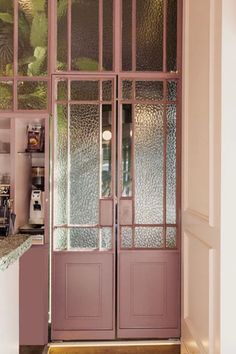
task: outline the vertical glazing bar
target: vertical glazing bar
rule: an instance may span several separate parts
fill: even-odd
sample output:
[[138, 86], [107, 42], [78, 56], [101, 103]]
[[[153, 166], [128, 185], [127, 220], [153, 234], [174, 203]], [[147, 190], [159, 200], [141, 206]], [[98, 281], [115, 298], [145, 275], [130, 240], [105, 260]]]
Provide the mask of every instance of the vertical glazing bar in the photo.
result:
[[15, 78], [18, 74], [18, 0], [13, 0], [14, 11], [14, 15], [13, 40], [13, 73], [14, 77], [13, 86], [13, 109], [14, 111], [17, 110], [17, 81]]
[[[68, 163], [67, 167], [68, 171], [67, 184], [67, 196], [68, 200], [67, 207], [67, 227], [70, 223], [70, 178], [71, 168], [71, 164], [70, 155], [71, 157], [70, 148], [70, 103], [69, 103], [71, 96], [71, 81], [72, 80], [68, 79], [68, 95], [67, 99], [68, 103], [67, 102], [68, 107], [67, 128], [68, 144], [67, 149], [67, 157]], [[69, 234], [70, 230], [68, 228], [67, 230], [67, 250], [71, 249], [70, 248], [70, 239]]]
[[163, 7], [163, 72], [167, 72], [167, 12], [168, 0], [164, 0]]
[[[122, 104], [120, 103], [121, 99], [120, 94], [122, 91], [121, 89], [122, 81], [119, 75], [117, 78], [118, 82], [118, 101], [117, 99], [118, 104], [117, 107], [118, 111], [116, 114], [117, 118], [118, 138], [118, 149], [117, 153], [118, 157], [117, 168], [117, 194], [118, 198], [117, 209], [117, 227], [118, 247], [118, 251], [120, 250], [121, 246], [121, 238], [120, 217], [120, 199], [122, 195], [121, 174], [122, 176]], [[113, 90], [114, 94], [117, 93], [115, 92], [117, 91]]]
[[48, 35], [48, 72], [49, 78], [55, 71], [56, 67], [55, 67], [57, 52], [57, 33], [56, 29], [57, 17], [57, 3], [55, 0], [53, 1], [49, 1], [48, 6]]
[[102, 71], [103, 65], [103, 0], [99, 0], [99, 17], [98, 21], [99, 25], [98, 31], [99, 41], [99, 47], [98, 45], [99, 51], [99, 68], [98, 66], [99, 71]]
[[122, 46], [121, 39], [122, 41], [121, 34], [121, 23], [122, 19], [121, 12], [122, 11], [121, 6], [122, 1], [112, 0], [114, 1], [113, 12], [113, 21], [114, 27], [113, 25], [114, 31], [113, 44], [114, 48], [113, 52], [114, 60], [114, 64], [113, 64], [115, 72], [117, 75], [120, 71], [122, 66]]
[[136, 71], [136, 0], [132, 0], [132, 71]]
[[68, 63], [67, 68], [68, 66], [68, 71], [71, 71], [71, 47], [72, 47], [71, 43], [72, 31], [71, 24], [72, 20], [71, 18], [72, 4], [72, 0], [68, 0], [68, 14], [67, 12], [68, 20], [68, 30], [67, 28], [68, 34], [67, 32], [68, 40], [68, 58]]
[[[133, 100], [132, 107], [132, 121], [131, 128], [132, 126], [131, 143], [131, 173], [132, 193], [132, 248], [134, 248], [134, 231], [135, 233], [134, 224], [136, 223], [135, 216], [135, 197], [136, 199], [135, 187], [136, 183], [135, 182], [136, 177], [135, 172], [135, 112], [135, 85], [135, 80], [134, 79], [132, 82], [132, 102]], [[136, 0], [135, 1], [135, 12], [136, 10]], [[135, 71], [136, 69], [136, 60], [135, 62]]]
[[183, 0], [177, 0], [177, 63], [176, 68], [177, 66], [177, 72], [182, 72], [182, 27], [183, 9]]
[[[100, 133], [99, 142], [100, 149], [99, 156], [100, 161], [99, 162], [99, 197], [102, 198], [102, 175], [103, 167], [102, 169], [103, 161], [103, 154], [102, 139], [102, 135], [103, 119], [103, 115], [102, 96], [102, 80], [99, 80], [99, 113], [100, 117], [99, 119], [100, 125], [99, 129]], [[99, 206], [99, 213], [101, 212], [100, 207], [100, 203]], [[99, 219], [100, 221], [100, 216]], [[101, 4], [101, 1], [100, 2]], [[99, 49], [100, 51], [100, 48]]]
[[166, 168], [167, 168], [166, 164], [167, 156], [167, 107], [166, 103], [167, 99], [167, 80], [164, 80], [163, 84], [164, 92], [164, 106], [163, 125], [163, 133], [164, 137], [163, 148], [163, 214], [164, 234], [164, 248], [166, 248], [166, 198], [167, 193], [166, 190], [166, 181], [167, 173]]
[[[111, 150], [112, 156], [112, 168], [111, 189], [111, 194], [113, 202], [113, 226], [112, 230], [113, 238], [112, 246], [114, 252], [116, 247], [115, 242], [115, 237], [119, 238], [119, 223], [117, 220], [117, 231], [116, 232], [115, 226], [116, 221], [115, 218], [115, 212], [117, 201], [117, 193], [116, 188], [119, 188], [118, 186], [116, 187], [116, 179], [118, 170], [116, 174], [116, 119], [117, 115], [118, 117], [119, 111], [119, 103], [117, 106], [117, 104], [116, 95], [116, 84], [117, 84], [115, 79], [113, 79], [112, 82], [112, 143], [111, 147], [112, 151]], [[117, 235], [114, 233], [117, 232]], [[118, 108], [118, 113], [117, 111]]]

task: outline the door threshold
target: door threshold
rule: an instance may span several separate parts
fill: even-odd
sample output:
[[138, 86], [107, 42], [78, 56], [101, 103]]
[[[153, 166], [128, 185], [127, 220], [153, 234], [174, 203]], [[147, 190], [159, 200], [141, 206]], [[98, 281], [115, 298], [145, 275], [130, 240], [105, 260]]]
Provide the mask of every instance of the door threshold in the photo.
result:
[[155, 345], [159, 346], [176, 345], [181, 344], [180, 340], [178, 339], [172, 339], [168, 340], [140, 340], [108, 341], [88, 341], [80, 342], [82, 341], [76, 342], [56, 342], [48, 343], [48, 347], [55, 348], [60, 347], [88, 347], [115, 346], [138, 346], [136, 345], [143, 346], [151, 346]]

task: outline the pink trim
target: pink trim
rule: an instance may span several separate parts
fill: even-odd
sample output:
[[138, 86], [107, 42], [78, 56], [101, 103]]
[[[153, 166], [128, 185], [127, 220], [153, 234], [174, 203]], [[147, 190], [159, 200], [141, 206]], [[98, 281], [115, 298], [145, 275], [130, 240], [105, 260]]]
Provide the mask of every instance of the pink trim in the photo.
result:
[[167, 37], [166, 39], [167, 33], [167, 12], [168, 0], [164, 0], [163, 3], [163, 72], [166, 73], [167, 71]]
[[99, 42], [98, 48], [99, 54], [99, 71], [102, 71], [103, 65], [103, 0], [99, 0], [99, 10], [98, 27]]
[[137, 37], [136, 33], [137, 23], [136, 15], [137, 13], [136, 0], [132, 0], [132, 70], [135, 71], [136, 71], [136, 43]]
[[67, 65], [68, 71], [71, 71], [71, 62], [72, 56], [71, 52], [72, 48], [72, 45], [71, 40], [72, 42], [71, 33], [72, 33], [71, 30], [72, 23], [71, 14], [72, 8], [71, 10], [72, 4], [72, 0], [68, 0], [68, 6], [67, 21], [68, 21], [67, 25], [67, 29], [68, 47], [68, 59], [67, 57], [68, 62]]

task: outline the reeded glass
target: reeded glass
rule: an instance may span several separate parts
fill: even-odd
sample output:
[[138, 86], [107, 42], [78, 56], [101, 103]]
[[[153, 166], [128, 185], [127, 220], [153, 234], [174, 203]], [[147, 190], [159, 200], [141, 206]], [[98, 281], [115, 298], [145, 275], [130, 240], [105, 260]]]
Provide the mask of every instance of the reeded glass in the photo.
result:
[[104, 250], [108, 250], [112, 249], [112, 228], [110, 227], [103, 227], [101, 230], [101, 239], [100, 248]]
[[163, 158], [164, 140], [163, 113], [164, 108], [163, 105], [137, 104], [135, 107], [135, 121], [134, 152], [135, 174], [135, 223], [142, 224], [154, 224], [163, 223], [163, 168], [164, 156]]
[[136, 43], [136, 59], [137, 71], [163, 71], [163, 0], [137, 0], [136, 27], [137, 36]]
[[[8, 0], [6, 1], [0, 1], [0, 76], [13, 76], [13, 27], [14, 19], [13, 0]], [[2, 104], [1, 102], [0, 107], [1, 109]]]
[[29, 1], [19, 0], [18, 3], [18, 14], [19, 18], [18, 25], [18, 75], [23, 76], [43, 76], [48, 74], [48, 0], [27, 0]]
[[136, 81], [135, 86], [135, 91], [136, 99], [141, 100], [150, 100], [148, 101], [157, 100], [163, 100], [163, 82], [161, 81]]
[[177, 0], [168, 0], [167, 3], [167, 71], [176, 71], [177, 67], [176, 63], [177, 51]]
[[99, 98], [99, 82], [97, 81], [72, 81], [71, 84], [71, 100], [86, 101], [97, 101]]
[[166, 232], [166, 247], [169, 248], [176, 248], [176, 228], [174, 227], [167, 227]]
[[167, 97], [168, 101], [176, 101], [177, 97], [177, 82], [175, 81], [168, 81], [167, 84]]
[[103, 62], [102, 67], [103, 65], [103, 70], [107, 71], [111, 71], [113, 68], [113, 0], [103, 0]]
[[112, 85], [112, 81], [110, 80], [106, 80], [108, 81], [103, 81], [102, 84], [102, 100], [105, 101], [111, 101], [112, 99], [112, 90], [113, 86]]
[[166, 223], [176, 224], [176, 105], [167, 105], [167, 144], [166, 151], [167, 149], [166, 164]]
[[68, 0], [57, 0], [57, 70], [67, 70], [68, 68], [67, 58], [68, 50], [68, 20], [67, 22], [68, 16]]
[[56, 118], [57, 120], [55, 132], [55, 153], [54, 172], [55, 176], [54, 181], [54, 225], [67, 224], [68, 216], [68, 190], [67, 186], [68, 176], [68, 110], [67, 105], [61, 105], [57, 104], [57, 113]]
[[127, 100], [132, 99], [133, 91], [133, 82], [129, 80], [126, 80], [122, 81], [122, 99]]
[[121, 247], [124, 248], [132, 248], [133, 242], [132, 238], [133, 230], [131, 227], [121, 227]]
[[99, 199], [100, 195], [99, 191], [100, 161], [100, 122], [99, 105], [82, 104], [80, 105], [70, 105], [70, 144], [69, 148], [70, 160], [70, 164], [69, 168], [70, 174], [69, 178], [70, 186], [70, 224], [97, 224], [99, 221]]
[[122, 171], [121, 178], [122, 196], [127, 197], [132, 196], [132, 172], [131, 165], [132, 137], [132, 105], [125, 104], [123, 105], [122, 106]]
[[67, 250], [67, 245], [68, 233], [68, 229], [64, 228], [58, 228], [53, 231], [53, 246], [54, 251], [62, 251]]
[[99, 61], [99, 46], [98, 48], [99, 38], [98, 16], [99, 12], [99, 1], [95, 0], [74, 0], [72, 4], [72, 9], [71, 14], [72, 18], [71, 37], [72, 45], [71, 54], [72, 62], [71, 64], [72, 70], [87, 71], [97, 71], [99, 67], [98, 63]]
[[124, 71], [128, 71], [132, 70], [132, 0], [123, 0], [122, 3], [122, 70]]
[[112, 193], [112, 106], [110, 105], [103, 105], [102, 108], [102, 161], [101, 159], [102, 164], [101, 168], [102, 174], [102, 185], [101, 196], [104, 197], [110, 197]]
[[0, 109], [3, 110], [13, 110], [13, 82], [11, 81], [0, 81]]
[[164, 246], [164, 237], [163, 228], [161, 227], [137, 227], [135, 228], [134, 239], [134, 246], [137, 248], [163, 248]]
[[48, 83], [45, 81], [18, 81], [17, 90], [18, 105], [18, 109], [23, 110], [46, 110], [48, 105]]
[[67, 102], [68, 98], [68, 81], [66, 80], [60, 80], [59, 82], [58, 80], [57, 87], [57, 100], [66, 100]]
[[99, 244], [99, 230], [96, 228], [70, 228], [69, 231], [69, 248], [72, 249], [97, 249]]

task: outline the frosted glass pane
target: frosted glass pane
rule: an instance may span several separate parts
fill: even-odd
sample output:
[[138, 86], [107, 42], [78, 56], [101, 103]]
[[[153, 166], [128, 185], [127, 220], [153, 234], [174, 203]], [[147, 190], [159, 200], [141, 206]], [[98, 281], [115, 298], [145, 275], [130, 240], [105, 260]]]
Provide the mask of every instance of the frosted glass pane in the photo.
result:
[[18, 0], [18, 14], [19, 18], [18, 25], [18, 76], [42, 76], [48, 74], [48, 1], [43, 0], [29, 1]]
[[68, 196], [67, 190], [68, 168], [68, 160], [67, 156], [68, 142], [68, 136], [67, 132], [68, 126], [68, 112], [67, 105], [57, 105], [57, 121], [55, 133], [55, 148], [54, 171], [54, 209], [54, 225], [67, 224]]
[[71, 105], [70, 108], [71, 112], [70, 117], [70, 198], [70, 224], [97, 224], [99, 220], [98, 216], [99, 210], [99, 193], [100, 149], [100, 126], [99, 105]]
[[132, 99], [133, 83], [133, 82], [128, 80], [124, 80], [122, 83], [122, 98], [125, 99]]
[[166, 247], [169, 248], [176, 248], [176, 228], [172, 227], [167, 227], [166, 232]]
[[102, 193], [102, 197], [108, 197], [112, 195], [112, 106], [110, 105], [103, 105], [102, 108]]
[[53, 232], [54, 237], [53, 240], [54, 251], [60, 251], [67, 250], [67, 245], [68, 229], [64, 228], [57, 228], [59, 229], [55, 229]]
[[164, 239], [163, 228], [161, 227], [136, 227], [135, 229], [134, 246], [137, 248], [163, 248], [164, 246]]
[[71, 84], [71, 100], [87, 101], [98, 100], [99, 98], [99, 82], [97, 81], [72, 81]]
[[131, 162], [132, 140], [132, 105], [125, 105], [125, 103], [122, 107], [122, 172], [121, 176], [122, 196], [129, 197], [127, 196], [132, 196], [132, 175]]
[[110, 80], [106, 81], [103, 81], [102, 84], [102, 100], [105, 101], [111, 101], [112, 99], [112, 81]]
[[102, 249], [106, 249], [108, 250], [112, 249], [112, 228], [110, 227], [105, 227], [101, 229], [101, 247]]
[[167, 131], [168, 129], [167, 138], [167, 146], [166, 169], [166, 179], [167, 177], [166, 184], [166, 222], [174, 224], [176, 223], [176, 105], [167, 105]]
[[0, 110], [13, 110], [13, 82], [11, 81], [0, 81]]
[[168, 101], [176, 101], [177, 93], [177, 82], [173, 81], [169, 81], [167, 84], [167, 88], [168, 92], [167, 91], [168, 96], [167, 96]]
[[95, 0], [74, 0], [72, 4], [72, 29], [71, 33], [72, 45], [72, 70], [89, 71], [94, 71], [98, 70], [98, 59], [99, 55], [98, 44], [99, 40], [98, 15], [98, 5], [99, 1]]
[[68, 50], [68, 20], [67, 22], [68, 14], [68, 0], [58, 0], [57, 3], [57, 70], [67, 70], [68, 66], [67, 60]]
[[132, 0], [123, 0], [122, 5], [122, 69], [123, 71], [127, 71], [132, 70]]
[[136, 51], [137, 71], [162, 71], [163, 67], [163, 0], [137, 0], [137, 30]]
[[113, 67], [113, 0], [103, 0], [103, 70], [107, 70], [106, 71], [110, 70], [111, 71]]
[[47, 109], [48, 97], [48, 87], [47, 89], [48, 83], [44, 81], [38, 82], [40, 81], [19, 81], [17, 90], [18, 96], [18, 109], [25, 110], [45, 110]]
[[99, 230], [95, 228], [71, 228], [69, 231], [70, 237], [69, 235], [70, 241], [70, 249], [94, 249], [98, 248], [99, 238]]
[[142, 224], [154, 224], [163, 223], [163, 157], [164, 139], [163, 116], [163, 105], [151, 105], [137, 104], [135, 107], [135, 134], [134, 138], [135, 152], [135, 223]]
[[[13, 76], [13, 31], [14, 21], [13, 0], [6, 1], [0, 1], [0, 11], [2, 15], [0, 21], [0, 76]], [[4, 22], [4, 15], [6, 20]]]
[[124, 248], [131, 248], [133, 244], [132, 237], [133, 229], [130, 227], [122, 227], [121, 230], [121, 247]]
[[67, 80], [60, 80], [59, 82], [58, 80], [57, 87], [57, 100], [66, 100], [67, 102], [68, 98], [68, 84]]
[[177, 67], [176, 68], [177, 47], [177, 0], [168, 0], [167, 4], [167, 71], [176, 71]]
[[163, 82], [159, 81], [136, 81], [135, 85], [136, 95], [136, 99], [143, 100], [163, 100]]

